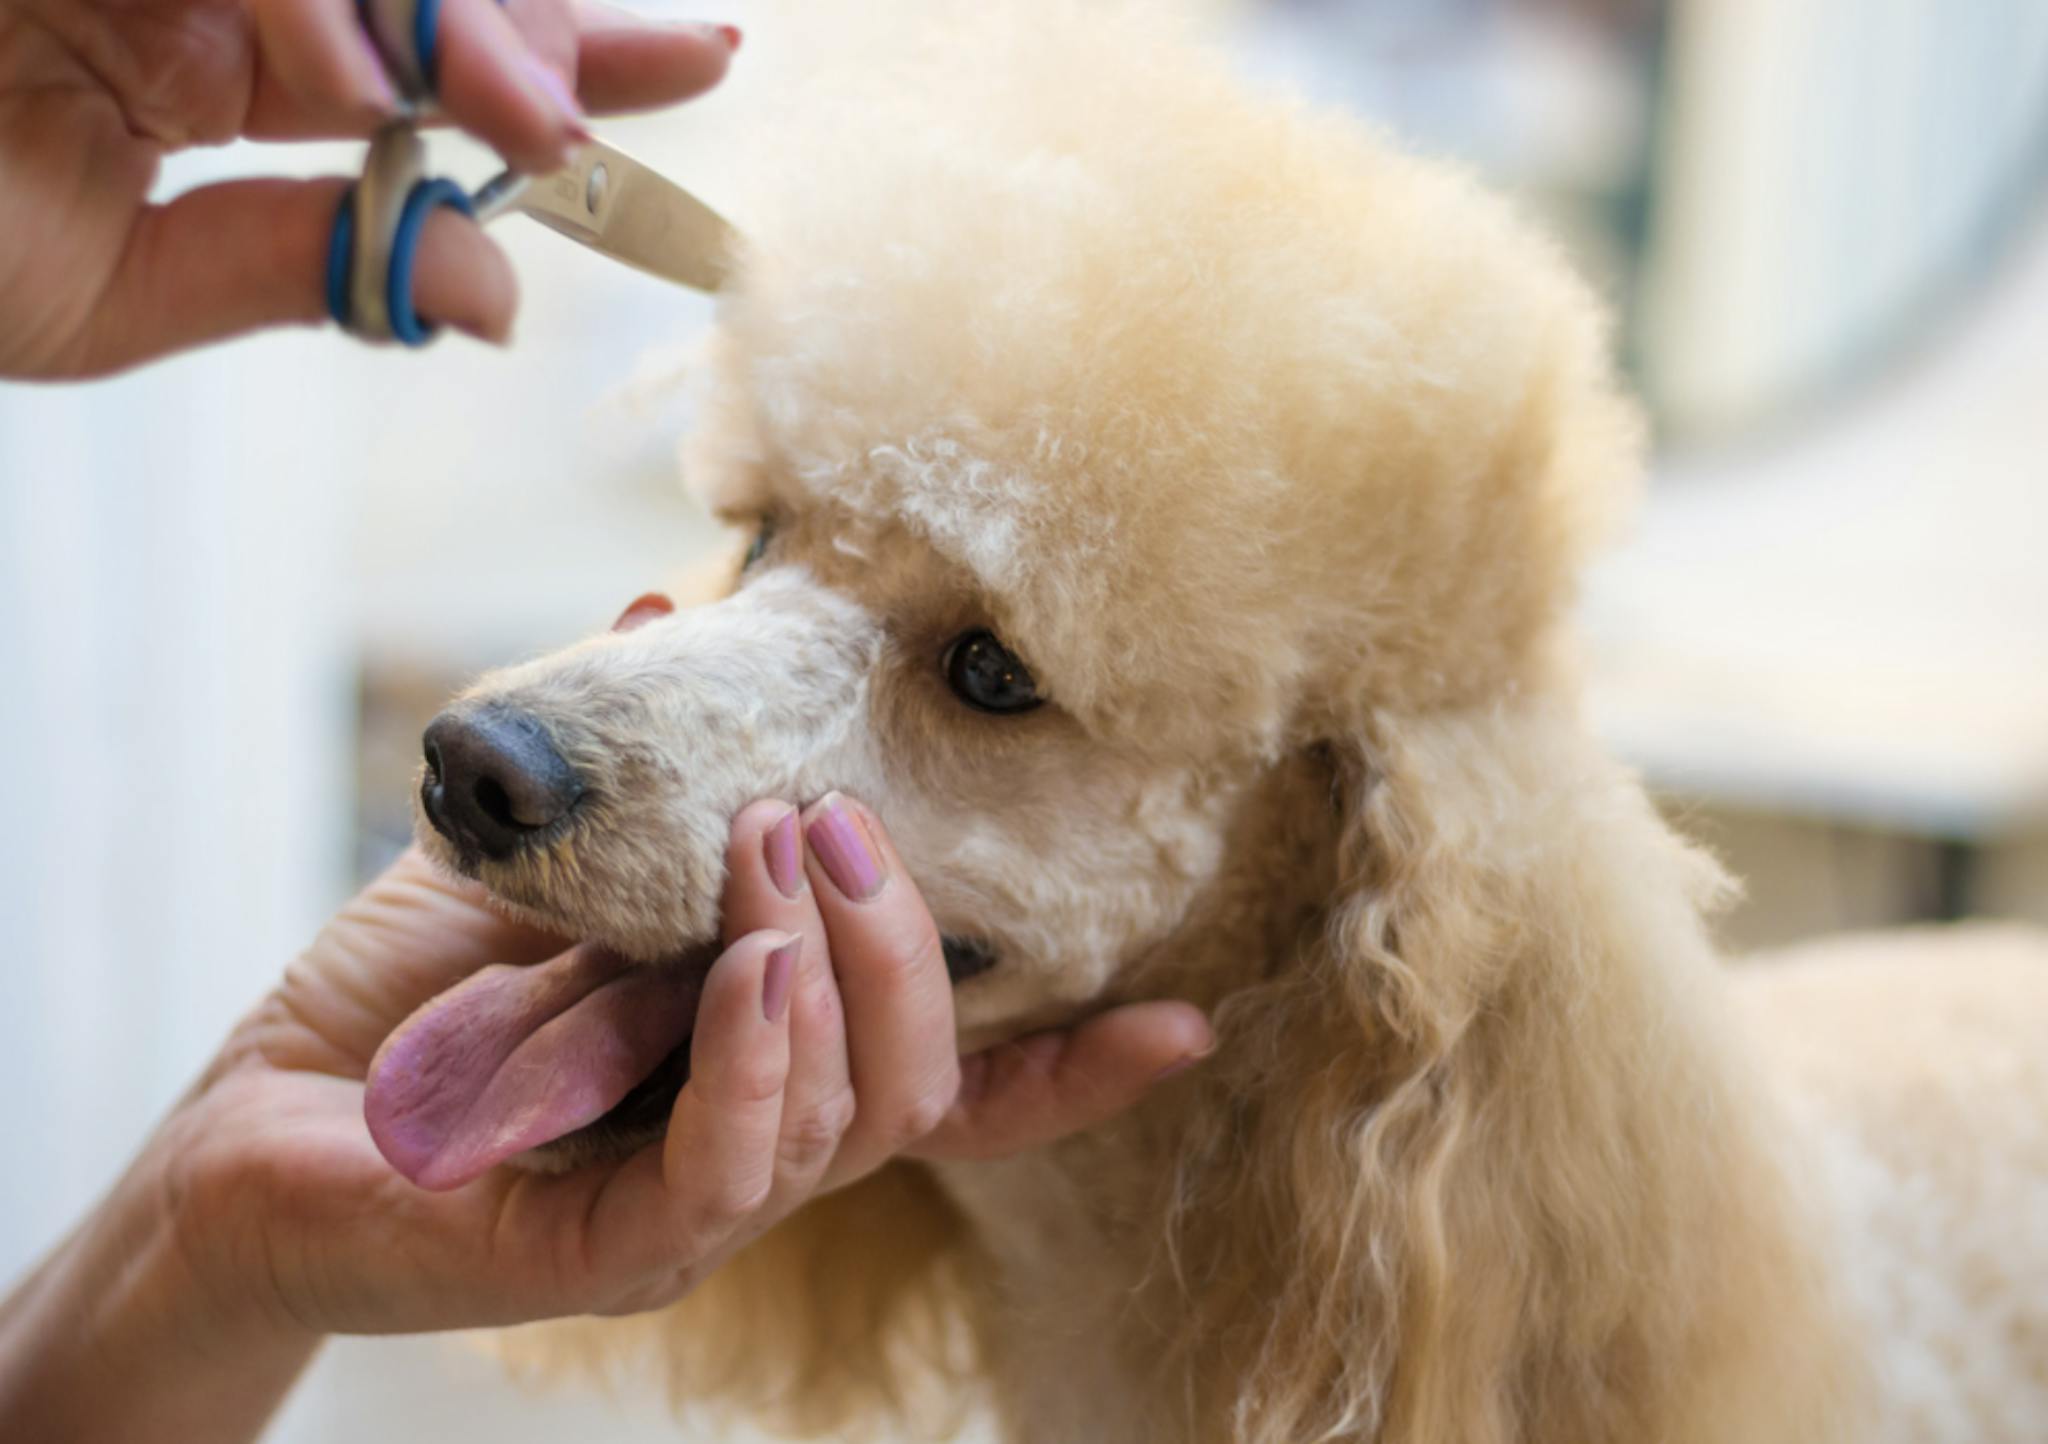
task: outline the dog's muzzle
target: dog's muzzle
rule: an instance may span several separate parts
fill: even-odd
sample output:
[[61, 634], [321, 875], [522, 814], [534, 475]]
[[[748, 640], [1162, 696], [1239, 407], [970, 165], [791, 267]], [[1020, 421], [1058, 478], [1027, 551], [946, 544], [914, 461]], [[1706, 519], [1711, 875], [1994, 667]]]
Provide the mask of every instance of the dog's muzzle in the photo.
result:
[[585, 793], [575, 769], [560, 755], [542, 724], [529, 713], [503, 706], [487, 706], [471, 711], [452, 709], [435, 718], [424, 734], [425, 771], [421, 787], [422, 808], [432, 827], [464, 853], [502, 861], [549, 835], [569, 814]]

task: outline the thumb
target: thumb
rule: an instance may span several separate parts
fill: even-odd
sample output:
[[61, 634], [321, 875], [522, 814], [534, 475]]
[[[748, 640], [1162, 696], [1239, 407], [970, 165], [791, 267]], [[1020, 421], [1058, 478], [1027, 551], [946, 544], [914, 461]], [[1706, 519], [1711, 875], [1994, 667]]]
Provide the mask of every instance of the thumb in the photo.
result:
[[[93, 315], [79, 369], [84, 375], [111, 372], [179, 350], [274, 325], [315, 323], [325, 318], [324, 286], [328, 245], [346, 182], [336, 179], [301, 181], [260, 179], [211, 184], [140, 212], [117, 270]], [[516, 280], [501, 250], [469, 219], [443, 207], [426, 222], [415, 275], [416, 305], [422, 316], [495, 343], [507, 338], [517, 302]]]
[[944, 1121], [910, 1151], [918, 1156], [939, 1159], [988, 1159], [1023, 1151], [1103, 1122], [1130, 1107], [1154, 1084], [1206, 1056], [1216, 1047], [1213, 1031], [1201, 1010], [1183, 1002], [1146, 1002], [1115, 1008], [1072, 1029], [1031, 1034], [961, 1060], [962, 1086]]

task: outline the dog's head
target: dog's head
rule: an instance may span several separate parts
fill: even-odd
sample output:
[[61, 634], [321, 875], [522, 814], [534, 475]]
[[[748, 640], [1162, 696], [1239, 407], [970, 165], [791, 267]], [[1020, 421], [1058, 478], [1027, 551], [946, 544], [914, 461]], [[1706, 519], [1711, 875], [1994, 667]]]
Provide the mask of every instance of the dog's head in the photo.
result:
[[751, 799], [847, 792], [879, 814], [962, 963], [957, 1012], [969, 1042], [1074, 1015], [1178, 927], [1224, 863], [1232, 817], [1279, 759], [1360, 730], [1368, 714], [1458, 707], [1538, 684], [1574, 560], [1633, 461], [1633, 417], [1610, 389], [1594, 307], [1502, 208], [1456, 177], [1414, 164], [1350, 129], [1251, 104], [1222, 73], [1184, 67], [1130, 108], [1107, 75], [1022, 67], [949, 92], [946, 130], [900, 128], [891, 143], [807, 157], [802, 192], [760, 223], [710, 348], [703, 411], [685, 461], [691, 485], [746, 541], [729, 596], [483, 678], [429, 732], [422, 843], [529, 919], [652, 966], [703, 967], [715, 942], [728, 822]]

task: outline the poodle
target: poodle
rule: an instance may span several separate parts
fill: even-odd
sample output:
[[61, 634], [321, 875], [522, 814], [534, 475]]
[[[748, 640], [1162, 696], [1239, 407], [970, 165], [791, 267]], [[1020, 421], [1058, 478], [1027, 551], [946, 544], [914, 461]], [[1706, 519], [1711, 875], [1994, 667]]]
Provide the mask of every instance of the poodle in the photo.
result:
[[[1803, 1444], [2048, 1438], [2048, 947], [2018, 929], [1902, 936], [1778, 966], [1725, 967], [1703, 921], [1729, 887], [1713, 861], [1675, 835], [1579, 716], [1569, 613], [1575, 572], [1625, 512], [1642, 465], [1643, 425], [1613, 371], [1602, 307], [1511, 208], [1444, 166], [1404, 156], [1354, 122], [1258, 92], [1174, 21], [1139, 9], [1051, 0], [811, 17], [818, 69], [769, 84], [745, 130], [773, 146], [733, 211], [747, 240], [705, 351], [687, 481], [740, 535], [715, 600], [481, 679], [449, 715], [508, 717], [577, 778], [583, 800], [559, 823], [483, 852], [423, 821], [423, 845], [520, 915], [658, 967], [702, 968], [715, 936], [727, 821], [752, 798], [847, 791], [877, 810], [962, 959], [955, 995], [963, 1050], [1141, 997], [1187, 997], [1212, 1011], [1221, 1049], [1115, 1122], [1008, 1161], [892, 1166], [799, 1212], [671, 1312], [515, 1336], [513, 1351], [611, 1368], [646, 1359], [689, 1400], [718, 1398], [782, 1431], [836, 1437], [895, 1427], [937, 1436], [984, 1409], [1011, 1441], [1458, 1444]], [[674, 1077], [539, 1153], [540, 1166], [638, 1147], [660, 1131]]]

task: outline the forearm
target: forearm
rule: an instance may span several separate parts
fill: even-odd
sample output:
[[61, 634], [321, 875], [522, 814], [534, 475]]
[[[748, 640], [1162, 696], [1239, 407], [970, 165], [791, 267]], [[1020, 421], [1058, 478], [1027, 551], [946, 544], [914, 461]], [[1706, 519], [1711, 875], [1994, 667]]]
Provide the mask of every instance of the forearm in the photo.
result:
[[241, 1444], [256, 1438], [317, 1347], [318, 1336], [218, 1296], [196, 1276], [178, 1245], [174, 1222], [137, 1182], [143, 1163], [0, 1305], [0, 1439], [103, 1444], [174, 1439], [199, 1444]]

